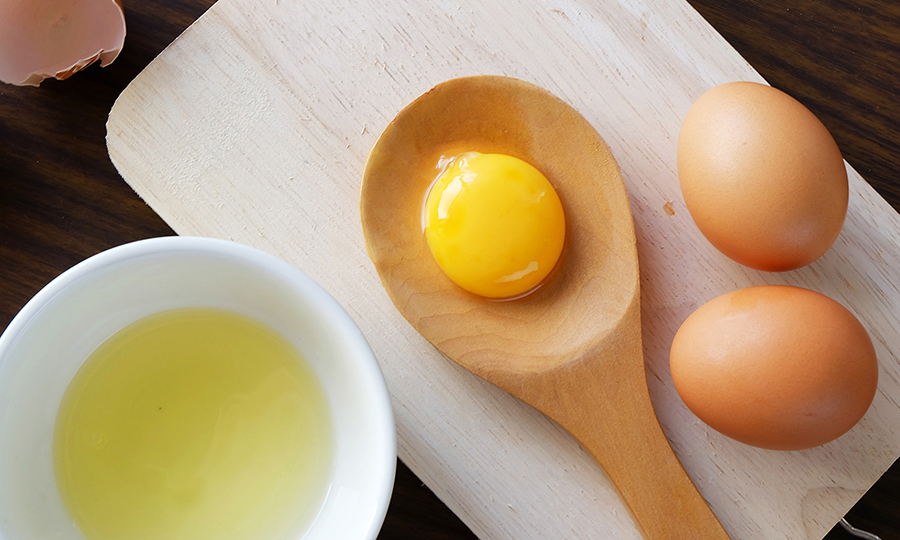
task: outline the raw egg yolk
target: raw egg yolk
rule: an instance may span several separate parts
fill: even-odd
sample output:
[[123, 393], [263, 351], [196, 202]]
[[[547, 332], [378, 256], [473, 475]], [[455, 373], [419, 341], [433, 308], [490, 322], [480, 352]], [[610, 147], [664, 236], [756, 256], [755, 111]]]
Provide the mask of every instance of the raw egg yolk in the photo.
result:
[[565, 236], [565, 218], [561, 202], [552, 185], [542, 173], [525, 161], [506, 155], [469, 152], [455, 157], [445, 167], [428, 194], [425, 205], [424, 226], [427, 243], [438, 265], [451, 280], [467, 291], [487, 298], [509, 298], [524, 295], [540, 285], [557, 263], [563, 247]]

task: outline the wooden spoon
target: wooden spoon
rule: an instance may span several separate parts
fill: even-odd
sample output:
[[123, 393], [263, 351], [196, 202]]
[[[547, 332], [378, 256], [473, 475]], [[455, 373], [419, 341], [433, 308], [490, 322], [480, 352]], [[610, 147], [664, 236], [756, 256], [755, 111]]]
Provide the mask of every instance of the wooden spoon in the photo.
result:
[[[619, 491], [644, 537], [650, 540], [713, 540], [729, 538], [677, 460], [658, 422], [651, 404], [644, 368], [640, 326], [639, 277], [635, 235], [628, 196], [617, 165], [606, 144], [588, 122], [567, 104], [532, 84], [499, 76], [479, 76], [444, 81], [409, 105], [386, 128], [369, 155], [361, 188], [361, 214], [368, 252], [390, 297], [402, 314], [428, 341], [462, 366], [537, 408], [571, 432], [595, 457]], [[467, 151], [503, 153], [525, 160], [543, 172], [558, 191], [566, 213], [567, 236], [562, 258], [544, 285], [530, 295], [514, 301], [491, 301], [466, 292], [447, 279], [431, 256], [422, 229], [422, 206], [440, 158]]]

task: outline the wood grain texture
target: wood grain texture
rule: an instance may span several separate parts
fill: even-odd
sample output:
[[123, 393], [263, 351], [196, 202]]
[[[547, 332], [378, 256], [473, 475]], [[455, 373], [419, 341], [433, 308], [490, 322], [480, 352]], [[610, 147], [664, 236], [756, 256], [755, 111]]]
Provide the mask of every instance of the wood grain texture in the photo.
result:
[[[0, 86], [0, 326], [5, 326], [30, 297], [53, 277], [83, 258], [114, 245], [151, 236], [173, 233], [120, 178], [106, 157], [104, 124], [112, 101], [133, 77], [213, 1], [209, 0], [131, 0], [124, 3], [130, 32], [122, 56], [108, 69], [91, 68], [62, 83], [47, 81], [39, 89]], [[900, 71], [900, 29], [894, 0], [812, 0], [785, 2], [770, 0], [690, 0], [693, 4], [767, 80], [806, 103], [830, 128], [848, 160], [893, 207], [900, 208], [900, 187], [895, 172], [900, 166], [900, 95], [896, 74]], [[401, 462], [391, 506], [380, 538], [454, 540], [475, 538]], [[900, 465], [895, 465], [873, 486], [848, 515], [851, 522], [890, 540], [900, 538]], [[851, 540], [848, 534], [836, 527], [825, 537], [831, 540]]]
[[[124, 3], [129, 32], [122, 55], [106, 69], [94, 66], [64, 82], [47, 80], [38, 88], [21, 88], [0, 84], [0, 268], [0, 328], [5, 328], [22, 306], [44, 285], [74, 264], [105, 249], [136, 240], [175, 234], [126, 184], [110, 162], [105, 142], [107, 117], [114, 100], [130, 81], [194, 20], [213, 4], [213, 0], [143, 0]], [[379, 540], [455, 540], [476, 538], [403, 463], [399, 462], [393, 497]]]
[[[458, 4], [365, 11], [366, 3], [304, 7], [292, 2], [242, 4], [235, 0], [222, 0], [124, 92], [110, 118], [110, 152], [120, 171], [178, 232], [232, 238], [279, 254], [323, 283], [350, 311], [374, 346], [394, 394], [402, 456], [479, 535], [486, 538], [593, 537], [598, 529], [608, 538], [637, 537], [608, 483], [573, 440], [531, 409], [448, 364], [393, 311], [364, 253], [354, 207], [363, 161], [378, 132], [402, 106], [441, 80], [475, 72], [511, 75], [540, 84], [577, 108], [605, 137], [621, 165], [632, 200], [642, 269], [644, 344], [651, 394], [665, 430], [689, 473], [733, 538], [820, 538], [896, 457], [899, 445], [892, 429], [899, 417], [891, 389], [897, 382], [892, 304], [898, 297], [892, 270], [898, 267], [896, 213], [851, 170], [851, 207], [844, 233], [824, 259], [799, 271], [772, 277], [736, 266], [703, 242], [683, 208], [674, 176], [674, 145], [681, 116], [700, 93], [717, 82], [760, 78], [687, 5], [678, 2], [576, 3], [535, 2]], [[875, 339], [882, 364], [882, 389], [869, 416], [842, 440], [812, 451], [775, 454], [742, 446], [711, 432], [692, 418], [672, 390], [666, 366], [667, 346], [679, 322], [703, 301], [736, 287], [763, 283], [803, 284], [844, 302], [859, 315]], [[505, 28], [492, 21], [514, 19]]]

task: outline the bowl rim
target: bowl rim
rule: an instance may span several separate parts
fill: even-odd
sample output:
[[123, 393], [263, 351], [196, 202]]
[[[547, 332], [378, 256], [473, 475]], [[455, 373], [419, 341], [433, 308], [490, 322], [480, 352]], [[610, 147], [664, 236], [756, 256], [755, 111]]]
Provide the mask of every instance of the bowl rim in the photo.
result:
[[[375, 486], [372, 491], [377, 497], [368, 516], [360, 516], [360, 520], [367, 520], [361, 540], [374, 540], [381, 530], [392, 495], [397, 461], [396, 430], [390, 398], [380, 366], [364, 335], [345, 309], [318, 283], [299, 269], [276, 256], [251, 246], [228, 240], [194, 236], [168, 236], [140, 240], [112, 247], [89, 257], [67, 269], [44, 286], [20, 309], [0, 335], [0, 367], [10, 351], [32, 322], [58, 295], [82, 279], [110, 267], [147, 257], [169, 254], [190, 253], [219, 256], [249, 264], [297, 287], [320, 317], [330, 326], [338, 329], [352, 359], [350, 363], [365, 382], [369, 404], [368, 411], [375, 423], [375, 431], [379, 435], [367, 449], [374, 462], [382, 461], [373, 474]], [[0, 540], [6, 536], [0, 530]]]

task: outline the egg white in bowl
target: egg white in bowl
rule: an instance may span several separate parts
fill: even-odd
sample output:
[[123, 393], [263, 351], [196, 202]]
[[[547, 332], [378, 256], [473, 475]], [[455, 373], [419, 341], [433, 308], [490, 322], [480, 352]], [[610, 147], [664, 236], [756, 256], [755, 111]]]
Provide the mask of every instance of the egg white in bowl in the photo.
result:
[[80, 263], [47, 285], [22, 309], [0, 338], [0, 478], [0, 539], [41, 539], [82, 540], [85, 536], [76, 528], [60, 496], [53, 465], [53, 432], [61, 400], [68, 385], [91, 352], [122, 328], [149, 315], [180, 308], [209, 308], [226, 310], [254, 320], [274, 330], [302, 354], [324, 390], [333, 434], [331, 469], [322, 499], [312, 516], [299, 516], [277, 536], [284, 540], [341, 538], [367, 540], [376, 538], [390, 500], [396, 461], [395, 431], [387, 392], [378, 364], [360, 331], [339, 304], [302, 272], [265, 252], [231, 242], [202, 238], [176, 237], [146, 240], [114, 248]]

